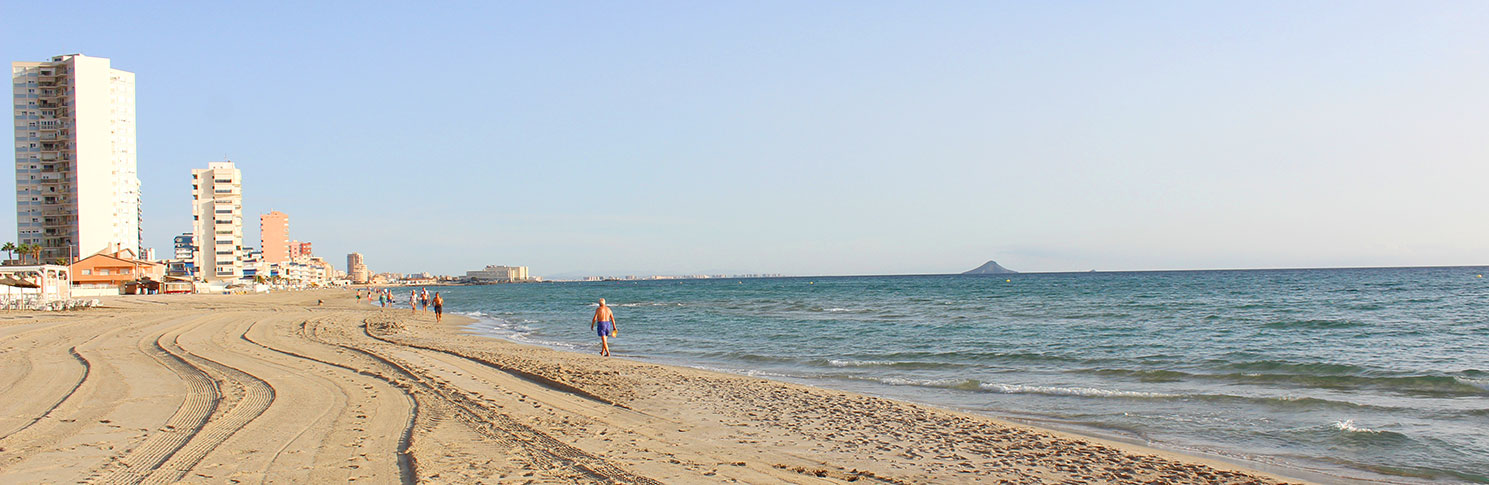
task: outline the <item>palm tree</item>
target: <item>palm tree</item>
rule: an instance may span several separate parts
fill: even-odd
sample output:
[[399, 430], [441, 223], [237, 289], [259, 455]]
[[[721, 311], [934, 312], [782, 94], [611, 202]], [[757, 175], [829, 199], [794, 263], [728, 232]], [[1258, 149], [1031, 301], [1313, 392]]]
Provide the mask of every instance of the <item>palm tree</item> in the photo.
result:
[[18, 249], [14, 242], [5, 242], [3, 246], [0, 246], [0, 251], [5, 251], [7, 254], [7, 260], [12, 259], [11, 255]]
[[26, 249], [22, 250], [23, 253], [31, 255], [31, 260], [37, 264], [41, 264], [41, 254], [44, 248], [38, 244], [26, 245]]

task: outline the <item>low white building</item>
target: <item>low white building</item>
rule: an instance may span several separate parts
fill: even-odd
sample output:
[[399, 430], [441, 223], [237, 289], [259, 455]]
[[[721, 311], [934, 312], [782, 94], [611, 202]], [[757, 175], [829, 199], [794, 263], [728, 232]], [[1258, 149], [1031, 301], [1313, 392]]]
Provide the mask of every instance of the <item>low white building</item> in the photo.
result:
[[71, 276], [69, 267], [60, 265], [31, 265], [27, 266], [0, 266], [0, 304], [8, 308], [13, 307], [23, 308], [29, 305], [42, 304], [71, 298]]
[[530, 280], [527, 267], [523, 266], [506, 266], [488, 265], [482, 270], [468, 271], [465, 276], [472, 281], [484, 283], [502, 283], [528, 281]]

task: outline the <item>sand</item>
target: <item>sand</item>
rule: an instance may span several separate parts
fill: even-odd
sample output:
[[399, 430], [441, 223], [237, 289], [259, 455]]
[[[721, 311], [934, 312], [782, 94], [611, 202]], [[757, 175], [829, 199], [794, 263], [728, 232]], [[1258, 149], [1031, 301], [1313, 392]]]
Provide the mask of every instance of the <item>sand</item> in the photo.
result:
[[463, 333], [457, 316], [437, 325], [430, 313], [356, 304], [352, 291], [328, 290], [266, 295], [183, 295], [110, 298], [105, 308], [61, 313], [4, 312], [0, 321], [0, 483], [575, 483], [973, 483], [1279, 483], [1279, 478], [1220, 462], [1035, 428], [933, 407], [755, 378], [538, 348]]

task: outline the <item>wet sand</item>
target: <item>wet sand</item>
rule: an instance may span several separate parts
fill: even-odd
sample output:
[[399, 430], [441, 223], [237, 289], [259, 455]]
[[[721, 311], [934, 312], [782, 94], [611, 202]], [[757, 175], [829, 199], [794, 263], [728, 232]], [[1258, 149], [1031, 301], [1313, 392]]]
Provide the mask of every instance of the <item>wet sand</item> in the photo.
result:
[[439, 325], [430, 313], [357, 304], [351, 291], [323, 291], [244, 296], [186, 295], [110, 298], [103, 309], [58, 313], [0, 312], [0, 483], [324, 483], [331, 482], [412, 483], [837, 483], [842, 482], [923, 483], [1279, 483], [1279, 478], [1219, 462], [1010, 423], [986, 417], [862, 395], [747, 377], [552, 350], [470, 335], [462, 331], [463, 317], [449, 316]]

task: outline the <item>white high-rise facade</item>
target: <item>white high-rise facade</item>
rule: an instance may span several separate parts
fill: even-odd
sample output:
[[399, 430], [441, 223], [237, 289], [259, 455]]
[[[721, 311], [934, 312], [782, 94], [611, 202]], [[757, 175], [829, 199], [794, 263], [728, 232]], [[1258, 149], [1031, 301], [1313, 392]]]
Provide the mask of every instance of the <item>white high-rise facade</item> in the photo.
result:
[[194, 264], [201, 279], [208, 281], [223, 281], [240, 279], [243, 275], [244, 260], [243, 239], [242, 189], [241, 171], [230, 161], [210, 162], [207, 169], [196, 169], [192, 170], [193, 184], [193, 237], [196, 248]]
[[46, 62], [13, 62], [12, 66], [15, 139], [18, 243], [42, 245], [42, 259], [47, 262], [85, 257], [101, 251], [127, 249], [137, 254], [142, 246], [140, 192], [136, 154], [134, 73], [110, 68], [110, 59], [73, 54], [57, 56]]

